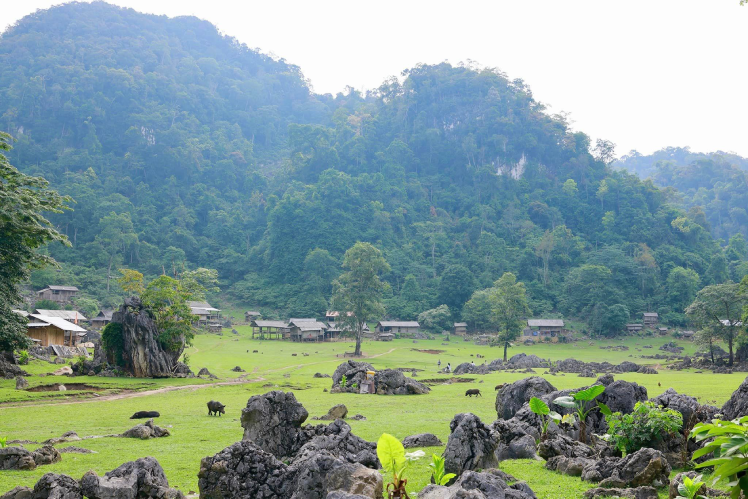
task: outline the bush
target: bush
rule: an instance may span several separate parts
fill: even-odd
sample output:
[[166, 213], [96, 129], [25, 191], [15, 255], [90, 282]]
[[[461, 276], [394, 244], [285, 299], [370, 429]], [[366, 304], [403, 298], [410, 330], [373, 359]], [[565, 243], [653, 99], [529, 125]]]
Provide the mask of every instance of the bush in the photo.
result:
[[19, 358], [18, 363], [21, 365], [28, 365], [29, 361], [29, 355], [28, 351], [24, 350], [20, 350], [22, 351], [19, 351]]
[[663, 409], [651, 402], [637, 402], [632, 413], [624, 415], [619, 412], [606, 416], [609, 427], [607, 434], [604, 438], [625, 454], [634, 452], [644, 447], [653, 447], [666, 436], [674, 434], [681, 430], [683, 423], [682, 416], [679, 412], [669, 409]]
[[739, 498], [741, 490], [744, 495], [748, 496], [748, 475], [746, 471], [748, 467], [748, 415], [743, 417], [732, 421], [724, 421], [716, 419], [707, 424], [701, 423], [695, 426], [690, 435], [697, 442], [706, 442], [704, 447], [694, 452], [692, 459], [694, 460], [712, 453], [714, 458], [696, 465], [696, 468], [714, 466], [712, 477], [715, 483], [720, 479], [727, 479], [732, 498]]
[[122, 366], [124, 362], [122, 357], [123, 351], [122, 325], [118, 323], [111, 322], [102, 329], [102, 346], [106, 354], [108, 362], [109, 362], [115, 365]]

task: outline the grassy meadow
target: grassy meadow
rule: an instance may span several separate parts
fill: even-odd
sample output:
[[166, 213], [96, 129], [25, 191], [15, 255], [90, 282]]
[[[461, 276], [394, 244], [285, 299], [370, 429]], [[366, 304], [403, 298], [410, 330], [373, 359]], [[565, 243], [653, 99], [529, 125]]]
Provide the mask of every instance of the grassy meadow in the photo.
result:
[[[74, 430], [82, 437], [120, 433], [136, 424], [128, 417], [139, 410], [157, 410], [162, 416], [155, 422], [170, 429], [171, 437], [146, 441], [117, 438], [94, 438], [68, 444], [91, 449], [97, 454], [63, 454], [62, 462], [27, 472], [0, 471], [0, 493], [19, 485], [31, 485], [46, 472], [66, 473], [78, 479], [90, 468], [101, 474], [124, 462], [146, 456], [156, 457], [164, 468], [171, 484], [186, 493], [197, 492], [197, 475], [200, 460], [241, 439], [240, 413], [250, 396], [276, 389], [292, 391], [312, 416], [321, 416], [334, 404], [345, 403], [350, 415], [363, 414], [366, 421], [348, 421], [355, 434], [373, 442], [385, 431], [399, 438], [422, 432], [432, 432], [447, 442], [451, 417], [460, 412], [473, 412], [486, 422], [496, 420], [494, 385], [521, 379], [529, 374], [499, 372], [488, 375], [465, 375], [473, 382], [434, 385], [430, 394], [419, 396], [383, 396], [328, 393], [332, 380], [312, 377], [317, 372], [331, 374], [342, 359], [342, 354], [353, 349], [352, 341], [317, 344], [301, 344], [269, 340], [252, 340], [249, 327], [238, 326], [239, 336], [224, 329], [224, 336], [199, 334], [187, 352], [194, 372], [206, 366], [219, 380], [183, 379], [147, 380], [124, 378], [38, 376], [60, 367], [34, 360], [27, 370], [35, 375], [27, 379], [32, 387], [57, 383], [82, 383], [90, 386], [79, 390], [30, 392], [15, 390], [15, 380], [0, 380], [0, 435], [13, 439], [40, 441]], [[509, 356], [522, 352], [556, 360], [573, 357], [579, 360], [618, 363], [628, 360], [661, 368], [658, 375], [624, 374], [615, 376], [644, 385], [652, 397], [670, 387], [698, 398], [701, 402], [722, 405], [745, 378], [744, 372], [730, 375], [666, 370], [659, 360], [641, 359], [640, 355], [653, 355], [670, 337], [628, 337], [624, 341], [616, 340], [557, 344], [519, 345], [509, 350]], [[442, 366], [474, 360], [479, 352], [488, 361], [502, 356], [502, 349], [474, 345], [454, 337], [446, 345], [440, 340], [396, 340], [392, 342], [364, 342], [363, 352], [377, 369], [400, 367], [422, 369], [415, 379], [421, 380], [450, 377], [437, 374], [437, 362], [440, 358]], [[543, 469], [543, 461], [503, 461], [500, 468], [528, 482], [540, 498], [579, 497], [591, 484]], [[427, 458], [410, 468], [409, 491], [417, 492], [429, 482]], [[585, 386], [593, 380], [570, 374], [546, 377], [558, 389]], [[221, 418], [207, 416], [206, 401], [217, 400], [227, 405], [226, 414]], [[484, 397], [464, 397], [466, 388], [480, 388]], [[602, 350], [601, 346], [628, 345], [629, 351]], [[691, 354], [694, 348], [690, 343], [676, 340]], [[164, 389], [182, 388], [139, 396], [145, 391]], [[443, 448], [424, 449], [428, 455], [442, 452]], [[442, 350], [437, 355], [417, 350]], [[230, 371], [239, 365], [246, 373]], [[537, 369], [540, 376], [546, 369]]]

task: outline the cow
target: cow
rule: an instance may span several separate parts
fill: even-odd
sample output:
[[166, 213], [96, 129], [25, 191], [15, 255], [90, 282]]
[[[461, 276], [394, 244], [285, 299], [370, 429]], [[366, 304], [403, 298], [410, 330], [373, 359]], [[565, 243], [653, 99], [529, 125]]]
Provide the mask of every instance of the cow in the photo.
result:
[[214, 415], [220, 416], [221, 414], [225, 414], [225, 405], [219, 402], [215, 401], [208, 401], [207, 405], [209, 412], [209, 416]]
[[501, 384], [499, 384], [495, 386], [495, 390], [497, 391], [503, 388], [504, 388], [505, 384], [503, 383]]
[[143, 419], [156, 418], [160, 417], [160, 413], [156, 411], [138, 411], [131, 416], [130, 419]]
[[482, 397], [481, 393], [479, 389], [470, 389], [465, 392], [465, 396], [469, 396], [472, 397], [473, 395]]

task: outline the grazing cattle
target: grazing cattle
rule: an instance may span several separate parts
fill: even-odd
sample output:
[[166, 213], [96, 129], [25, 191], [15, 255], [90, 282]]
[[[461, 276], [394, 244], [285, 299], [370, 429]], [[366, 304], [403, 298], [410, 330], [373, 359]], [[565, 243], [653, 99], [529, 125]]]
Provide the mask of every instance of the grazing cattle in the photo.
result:
[[482, 397], [481, 393], [479, 389], [470, 389], [466, 391], [465, 396], [469, 396], [472, 397], [473, 395]]
[[258, 353], [258, 350], [253, 350], [252, 354], [253, 353]]
[[156, 418], [160, 417], [160, 413], [156, 411], [138, 411], [131, 416], [130, 419], [143, 419]]
[[501, 389], [506, 385], [504, 384], [500, 384], [495, 386], [495, 390], [497, 391]]
[[214, 415], [218, 415], [225, 414], [225, 405], [219, 402], [215, 401], [211, 401], [207, 403], [209, 412], [209, 416]]

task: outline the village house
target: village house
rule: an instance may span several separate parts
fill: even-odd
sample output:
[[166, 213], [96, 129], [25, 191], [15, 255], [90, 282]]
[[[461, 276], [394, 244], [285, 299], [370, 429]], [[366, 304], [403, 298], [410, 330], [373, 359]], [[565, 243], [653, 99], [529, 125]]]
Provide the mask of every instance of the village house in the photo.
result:
[[86, 322], [89, 320], [79, 312], [75, 310], [56, 310], [40, 309], [36, 309], [35, 312], [37, 314], [44, 315], [50, 317], [57, 317], [73, 323], [77, 324], [81, 322]]
[[275, 335], [277, 339], [290, 339], [290, 329], [287, 322], [283, 321], [269, 320], [255, 320], [251, 322], [253, 340], [256, 334], [260, 339], [271, 338]]
[[460, 336], [464, 336], [467, 332], [467, 323], [463, 322], [459, 322], [461, 323], [454, 323], [453, 328], [453, 334]]
[[626, 328], [628, 332], [637, 332], [641, 331], [644, 327], [643, 324], [637, 323], [631, 323], [633, 324], [628, 324], [627, 323]]
[[325, 341], [325, 332], [328, 327], [325, 323], [320, 322], [315, 319], [305, 318], [293, 318], [289, 320], [288, 326], [290, 330], [290, 337], [292, 341]]
[[246, 311], [244, 314], [246, 323], [247, 322], [251, 322], [253, 320], [261, 318], [261, 313], [258, 311]]
[[658, 313], [650, 312], [643, 312], [643, 323], [646, 328], [652, 328], [658, 324], [659, 320]]
[[212, 322], [220, 322], [220, 309], [213, 308], [208, 302], [192, 301], [188, 301], [188, 305], [191, 309], [191, 314], [198, 316], [197, 325], [200, 326], [206, 326]]
[[45, 346], [59, 345], [72, 347], [77, 346], [87, 331], [79, 326], [58, 317], [51, 317], [39, 314], [31, 314], [21, 311], [13, 311], [28, 318], [27, 331], [27, 335], [36, 345]]
[[112, 318], [113, 311], [109, 310], [110, 311], [100, 311], [98, 315], [89, 321], [93, 329], [101, 329], [105, 326], [111, 322]]
[[58, 303], [68, 303], [76, 296], [79, 290], [76, 286], [66, 286], [50, 285], [36, 292], [37, 296], [37, 301], [42, 300], [49, 300]]
[[381, 321], [376, 324], [375, 331], [377, 334], [386, 333], [394, 333], [409, 335], [418, 333], [420, 330], [420, 324], [416, 321]]
[[558, 342], [560, 338], [564, 338], [565, 334], [565, 323], [563, 319], [529, 319], [527, 322], [527, 326], [524, 330], [524, 336], [525, 336], [534, 341], [542, 341], [546, 338], [549, 338], [551, 342]]

